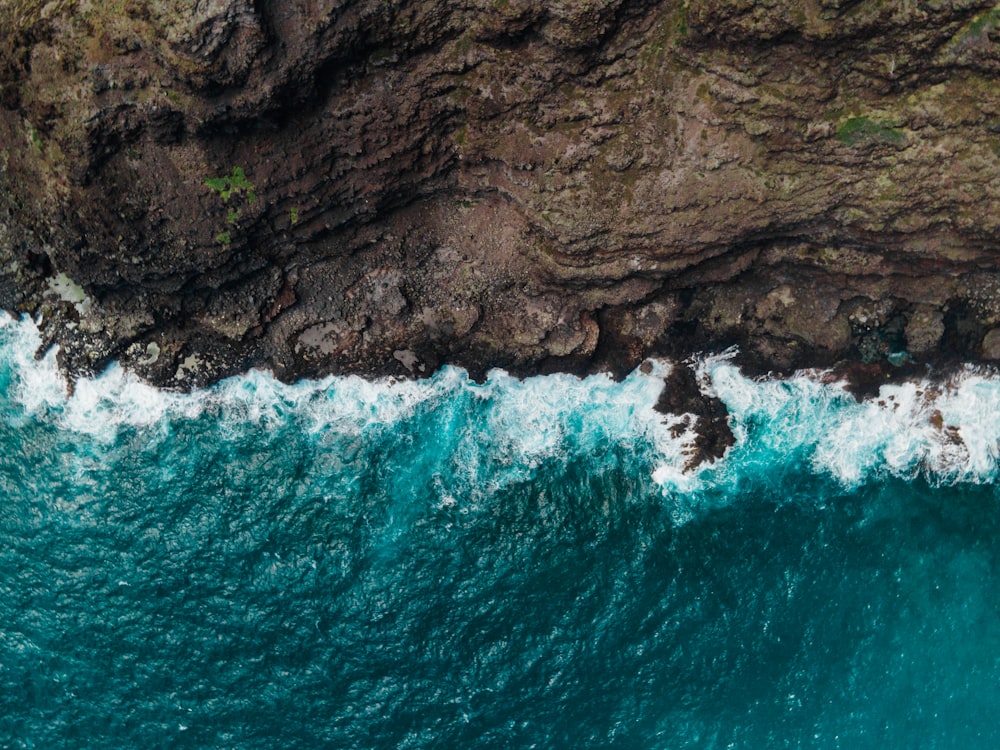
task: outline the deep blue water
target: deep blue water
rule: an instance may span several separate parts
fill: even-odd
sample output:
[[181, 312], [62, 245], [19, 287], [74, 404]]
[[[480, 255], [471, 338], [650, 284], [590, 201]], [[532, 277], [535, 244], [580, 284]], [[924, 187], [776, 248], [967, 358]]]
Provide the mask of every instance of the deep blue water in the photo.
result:
[[919, 384], [884, 388], [880, 399], [858, 405], [839, 387], [805, 377], [756, 383], [745, 379], [722, 357], [701, 365], [731, 412], [738, 443], [724, 460], [693, 474], [682, 473], [687, 436], [672, 437], [669, 419], [653, 411], [667, 363], [617, 384], [604, 377], [514, 379], [497, 372], [482, 386], [451, 368], [422, 383], [368, 383], [352, 377], [286, 387], [257, 372], [188, 396], [155, 391], [113, 370], [67, 394], [51, 359], [32, 361], [37, 336], [31, 324], [3, 320], [0, 334], [0, 748], [994, 748], [1000, 744], [1000, 518], [995, 480], [1000, 432], [1000, 381], [970, 371], [943, 390]]

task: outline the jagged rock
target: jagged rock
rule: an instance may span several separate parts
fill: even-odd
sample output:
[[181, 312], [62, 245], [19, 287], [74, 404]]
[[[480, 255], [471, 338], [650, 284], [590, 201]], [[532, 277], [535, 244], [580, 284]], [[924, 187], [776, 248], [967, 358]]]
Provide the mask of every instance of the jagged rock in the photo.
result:
[[[696, 435], [684, 469], [689, 470], [705, 462], [713, 462], [723, 456], [727, 450], [735, 444], [735, 437], [728, 422], [728, 411], [724, 403], [709, 391], [707, 384], [700, 384], [695, 371], [685, 364], [675, 364], [665, 379], [664, 389], [655, 408], [664, 414], [682, 415], [684, 419], [673, 426], [676, 436], [693, 426]], [[690, 426], [687, 421], [693, 417], [695, 424]]]

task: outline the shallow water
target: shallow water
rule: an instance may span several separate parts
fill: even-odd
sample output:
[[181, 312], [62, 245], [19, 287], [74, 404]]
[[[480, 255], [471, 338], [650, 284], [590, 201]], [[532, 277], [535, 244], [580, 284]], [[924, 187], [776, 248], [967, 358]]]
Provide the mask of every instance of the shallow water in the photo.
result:
[[551, 376], [518, 381], [496, 371], [483, 386], [450, 368], [419, 384], [339, 378], [287, 387], [258, 372], [188, 395], [157, 392], [113, 370], [67, 394], [51, 358], [35, 363], [33, 324], [4, 319], [0, 335], [0, 747], [373, 748], [996, 747], [1000, 737], [993, 711], [1000, 702], [1000, 580], [996, 479], [1000, 420], [1000, 382], [972, 371], [939, 394], [924, 383], [883, 388], [880, 400], [858, 405], [837, 385], [806, 378], [754, 383], [720, 357], [700, 365], [732, 413], [737, 443], [724, 460], [691, 476], [682, 472], [690, 435], [672, 436], [670, 419], [653, 411], [668, 362], [616, 384], [606, 377]]

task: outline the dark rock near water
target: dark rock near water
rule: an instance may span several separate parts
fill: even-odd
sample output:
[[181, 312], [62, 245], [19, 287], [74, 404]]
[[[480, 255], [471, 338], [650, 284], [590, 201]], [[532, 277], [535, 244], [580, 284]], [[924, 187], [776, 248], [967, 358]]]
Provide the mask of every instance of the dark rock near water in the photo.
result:
[[[723, 456], [728, 448], [735, 444], [735, 437], [728, 423], [728, 412], [723, 402], [711, 393], [707, 383], [700, 383], [694, 369], [684, 364], [676, 364], [665, 379], [665, 387], [655, 408], [662, 413], [674, 415], [686, 415], [686, 418], [676, 423], [673, 428], [679, 437], [685, 429], [692, 428], [697, 433], [685, 468], [690, 469], [704, 462], [712, 462]], [[693, 417], [694, 425], [688, 422]]]

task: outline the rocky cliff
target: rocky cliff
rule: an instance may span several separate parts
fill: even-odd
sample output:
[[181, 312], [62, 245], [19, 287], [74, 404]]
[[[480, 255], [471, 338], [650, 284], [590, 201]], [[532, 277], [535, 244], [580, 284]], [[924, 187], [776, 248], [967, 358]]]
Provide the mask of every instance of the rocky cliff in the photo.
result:
[[115, 358], [154, 383], [185, 387], [260, 365], [287, 379], [332, 372], [426, 374], [447, 361], [482, 370], [630, 370], [645, 357], [739, 344], [747, 361], [778, 370], [847, 360], [878, 368], [945, 357], [1000, 359], [1000, 179], [1000, 4], [973, 0], [111, 0], [0, 0], [0, 306], [39, 317], [70, 371], [94, 371]]

